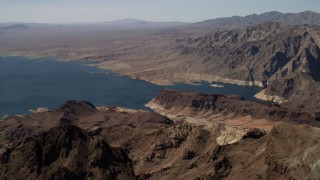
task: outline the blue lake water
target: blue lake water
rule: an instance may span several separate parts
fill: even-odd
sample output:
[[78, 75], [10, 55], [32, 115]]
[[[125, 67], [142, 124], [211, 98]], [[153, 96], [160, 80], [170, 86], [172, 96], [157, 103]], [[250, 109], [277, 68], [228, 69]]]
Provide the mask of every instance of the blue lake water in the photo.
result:
[[39, 107], [46, 107], [53, 110], [68, 99], [89, 101], [97, 106], [106, 105], [114, 105], [137, 109], [145, 109], [144, 105], [158, 94], [161, 89], [170, 88], [170, 89], [196, 91], [211, 93], [226, 94], [238, 94], [249, 100], [255, 100], [254, 94], [261, 90], [259, 87], [242, 86], [220, 83], [216, 83], [225, 86], [222, 88], [212, 88], [208, 82], [196, 82], [201, 85], [182, 84], [178, 84], [170, 86], [159, 86], [144, 81], [136, 80], [120, 76], [114, 73], [104, 73], [105, 71], [81, 62], [63, 62], [51, 59], [30, 59], [22, 57], [0, 57], [0, 117], [5, 115], [24, 114], [30, 114], [29, 109], [35, 109]]

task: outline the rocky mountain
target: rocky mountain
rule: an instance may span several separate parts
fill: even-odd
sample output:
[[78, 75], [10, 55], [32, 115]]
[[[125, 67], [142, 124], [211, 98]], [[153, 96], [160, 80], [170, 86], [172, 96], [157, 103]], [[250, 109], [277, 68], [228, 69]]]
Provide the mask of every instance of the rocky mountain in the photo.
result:
[[[201, 75], [209, 81], [221, 81], [246, 85], [256, 85], [266, 88], [256, 97], [266, 100], [271, 100], [277, 102], [295, 101], [301, 104], [307, 103], [310, 106], [320, 107], [319, 94], [319, 84], [320, 76], [319, 72], [320, 66], [320, 29], [316, 28], [301, 26], [293, 26], [270, 22], [246, 28], [236, 28], [231, 30], [213, 31], [207, 34], [194, 37], [189, 37], [179, 41], [177, 48], [185, 59], [196, 59], [197, 62], [190, 66], [189, 74], [196, 74]], [[212, 75], [206, 77], [205, 75]]]
[[288, 103], [298, 108], [320, 108], [319, 84], [320, 76], [319, 72], [320, 66], [320, 31], [319, 27], [300, 25], [302, 26], [296, 26], [284, 24], [277, 22], [266, 22], [266, 23], [255, 25], [248, 27], [239, 27], [226, 30], [212, 29], [205, 31], [193, 32], [187, 31], [166, 33], [160, 34], [161, 40], [156, 38], [157, 34], [152, 37], [146, 37], [144, 42], [137, 45], [137, 41], [128, 48], [120, 50], [115, 50], [102, 56], [92, 56], [85, 58], [88, 61], [95, 60], [101, 63], [100, 68], [111, 69], [116, 72], [132, 78], [144, 80], [158, 84], [165, 85], [182, 82], [206, 81], [209, 82], [222, 82], [243, 85], [256, 85], [265, 88], [255, 96], [260, 99], [282, 103]]
[[[316, 179], [320, 177], [319, 170], [319, 130], [315, 114], [307, 112], [292, 113], [289, 108], [249, 102], [238, 96], [228, 96], [190, 92], [183, 92], [168, 90], [164, 90], [153, 100], [148, 104], [159, 113], [108, 106], [96, 107], [87, 102], [68, 101], [55, 110], [46, 112], [41, 112], [30, 115], [9, 117], [0, 122], [0, 143], [2, 151], [0, 155], [0, 165], [1, 179], [18, 179], [22, 177], [29, 179], [104, 179], [238, 179], [283, 179], [291, 178], [298, 179], [305, 178]], [[264, 112], [269, 112], [269, 116], [264, 116]]]
[[261, 14], [254, 14], [242, 17], [240, 16], [235, 16], [223, 18], [219, 18], [207, 20], [193, 24], [196, 26], [201, 27], [222, 28], [225, 27], [246, 26], [249, 26], [261, 24], [267, 22], [278, 22], [286, 24], [295, 25], [315, 25], [319, 26], [320, 24], [320, 14], [315, 12], [309, 11], [302, 12], [298, 13], [283, 13], [275, 11], [270, 11], [272, 12], [268, 12]]
[[123, 150], [110, 147], [109, 144], [102, 140], [93, 137], [83, 130], [75, 126], [58, 126], [40, 134], [17, 142], [3, 153], [1, 157], [0, 170], [0, 178], [3, 179], [135, 179], [131, 161]]

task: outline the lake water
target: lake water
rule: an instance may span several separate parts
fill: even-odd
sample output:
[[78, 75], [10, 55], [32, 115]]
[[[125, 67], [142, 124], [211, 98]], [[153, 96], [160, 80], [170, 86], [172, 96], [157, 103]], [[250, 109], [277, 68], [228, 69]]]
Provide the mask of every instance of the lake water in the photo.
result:
[[227, 94], [238, 94], [249, 100], [255, 100], [253, 95], [262, 89], [258, 87], [241, 86], [229, 84], [217, 83], [225, 87], [219, 88], [214, 88], [205, 82], [197, 82], [198, 85], [184, 84], [178, 84], [170, 86], [159, 86], [144, 81], [136, 80], [120, 76], [114, 73], [104, 73], [107, 72], [82, 62], [63, 62], [51, 59], [29, 59], [22, 57], [0, 57], [0, 117], [5, 115], [24, 114], [30, 114], [29, 109], [35, 109], [39, 107], [46, 107], [50, 109], [56, 108], [67, 100], [82, 100], [89, 101], [97, 106], [106, 105], [114, 105], [137, 109], [145, 109], [144, 105], [158, 94], [161, 89], [169, 88], [172, 89], [198, 91], [210, 93]]

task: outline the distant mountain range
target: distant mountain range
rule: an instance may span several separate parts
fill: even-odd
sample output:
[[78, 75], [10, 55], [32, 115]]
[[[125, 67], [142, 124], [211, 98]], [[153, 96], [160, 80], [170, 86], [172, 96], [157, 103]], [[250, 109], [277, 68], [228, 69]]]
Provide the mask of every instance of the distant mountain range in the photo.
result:
[[219, 27], [236, 26], [247, 26], [260, 24], [266, 22], [278, 22], [286, 24], [295, 25], [320, 25], [320, 13], [312, 12], [313, 11], [308, 11], [297, 13], [283, 13], [275, 11], [270, 11], [272, 12], [267, 12], [259, 15], [255, 14], [250, 15], [242, 17], [243, 16], [235, 16], [223, 18], [219, 18], [207, 20], [196, 23], [192, 25], [200, 26], [211, 27], [217, 28]]
[[124, 19], [113, 21], [107, 22], [87, 23], [89, 22], [77, 23], [59, 23], [55, 24], [47, 23], [25, 23], [21, 22], [13, 23], [15, 22], [7, 23], [0, 23], [0, 30], [21, 30], [29, 28], [27, 27], [40, 28], [52, 28], [58, 26], [59, 26], [59, 28], [73, 27], [82, 28], [80, 27], [102, 28], [100, 27], [111, 29], [135, 29], [154, 28], [173, 27], [187, 24], [187, 23], [175, 21], [169, 22], [158, 22], [148, 21], [136, 19], [126, 18], [128, 19]]
[[113, 27], [135, 27], [139, 28], [148, 27], [167, 27], [183, 25], [187, 24], [187, 23], [175, 21], [169, 22], [164, 22], [166, 21], [161, 22], [147, 21], [138, 19], [126, 18], [128, 19], [124, 19], [108, 22], [102, 24]]
[[24, 29], [28, 28], [28, 26], [24, 24], [11, 24], [13, 25], [9, 24], [8, 25], [4, 25], [2, 28], [0, 25], [0, 30], [17, 30]]
[[129, 18], [125, 18], [127, 19], [123, 19], [107, 22], [105, 23], [107, 24], [140, 24], [151, 23], [149, 22], [144, 20]]
[[62, 23], [58, 24], [38, 23], [0, 23], [0, 30], [11, 30], [24, 29], [30, 26], [47, 26], [51, 27], [55, 25], [72, 26], [105, 26], [109, 28], [116, 29], [121, 28], [152, 28], [171, 27], [185, 25], [190, 24], [195, 27], [217, 28], [221, 28], [243, 26], [248, 26], [255, 25], [267, 22], [279, 22], [284, 24], [297, 25], [313, 25], [320, 26], [320, 13], [309, 11], [302, 12], [298, 13], [283, 13], [275, 11], [272, 11], [261, 14], [255, 14], [244, 16], [236, 16], [220, 18], [211, 19], [194, 23], [188, 23], [176, 21], [161, 22], [149, 21], [138, 19], [129, 18], [107, 22], [87, 23]]

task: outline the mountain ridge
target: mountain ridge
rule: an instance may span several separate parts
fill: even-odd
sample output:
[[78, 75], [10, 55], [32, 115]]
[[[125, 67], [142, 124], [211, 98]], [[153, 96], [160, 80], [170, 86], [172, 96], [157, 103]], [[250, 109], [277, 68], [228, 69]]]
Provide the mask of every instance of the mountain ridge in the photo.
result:
[[311, 96], [317, 93], [320, 75], [318, 70], [320, 67], [320, 28], [288, 25], [277, 22], [267, 22], [262, 24], [246, 27], [241, 27], [228, 30], [214, 30], [204, 35], [189, 37], [180, 41], [177, 49], [186, 59], [197, 58], [198, 62], [193, 65], [193, 69], [194, 73], [203, 74], [210, 74], [230, 79], [238, 80], [245, 82], [249, 85], [256, 85], [264, 87], [265, 91], [261, 92], [260, 95], [264, 93], [270, 97], [256, 96], [259, 98], [282, 103], [290, 100], [294, 100], [294, 102], [309, 103], [309, 107], [319, 107], [319, 101]]
[[105, 141], [94, 138], [85, 131], [76, 126], [68, 125], [61, 126], [58, 126], [41, 133], [38, 135], [27, 138], [15, 144], [4, 152], [1, 157], [0, 167], [1, 179], [18, 179], [22, 177], [29, 179], [88, 179], [92, 178], [123, 179], [135, 179], [132, 167], [132, 163], [126, 154], [123, 149], [119, 149], [111, 147]]
[[307, 11], [296, 13], [283, 13], [276, 11], [269, 11], [271, 12], [267, 12], [260, 14], [253, 14], [245, 16], [240, 16], [224, 17], [213, 19], [206, 20], [198, 22], [192, 25], [199, 26], [204, 26], [214, 28], [228, 27], [239, 26], [248, 26], [255, 25], [270, 21], [273, 22], [279, 22], [292, 25], [301, 25], [308, 24], [320, 26], [320, 13], [315, 12], [311, 11]]

